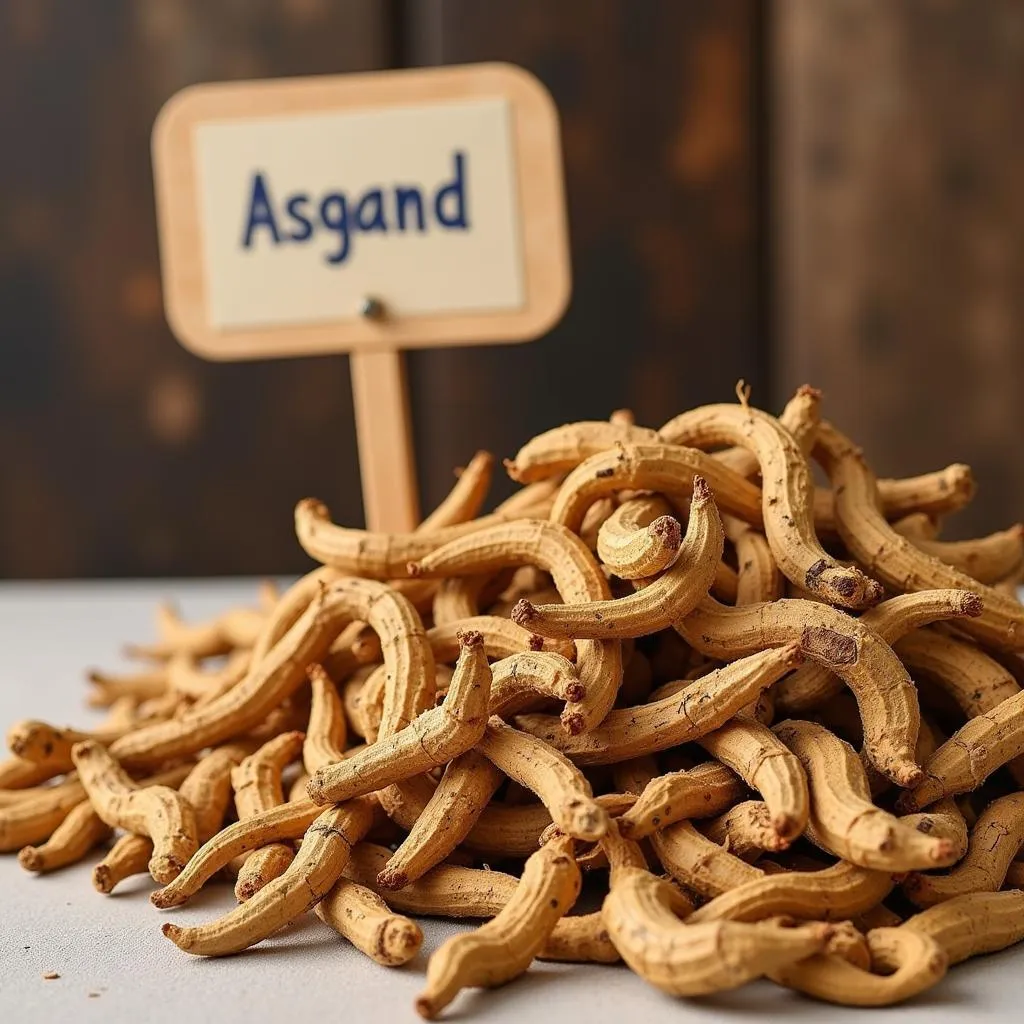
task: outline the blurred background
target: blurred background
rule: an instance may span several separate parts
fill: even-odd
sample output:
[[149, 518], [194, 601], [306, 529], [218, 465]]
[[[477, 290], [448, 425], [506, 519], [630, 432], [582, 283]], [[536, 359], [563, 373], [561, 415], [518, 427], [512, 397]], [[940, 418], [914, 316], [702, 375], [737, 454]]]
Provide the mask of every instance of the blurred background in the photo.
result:
[[175, 343], [162, 316], [149, 145], [152, 120], [169, 95], [193, 82], [492, 60], [519, 62], [548, 85], [561, 111], [574, 267], [573, 305], [558, 329], [534, 344], [411, 353], [408, 360], [423, 508], [429, 510], [478, 446], [508, 457], [530, 435], [569, 419], [602, 418], [623, 405], [652, 427], [694, 403], [731, 400], [738, 376], [754, 385], [754, 403], [777, 410], [795, 386], [808, 381], [825, 390], [826, 414], [860, 441], [881, 475], [912, 474], [961, 460], [972, 464], [981, 486], [977, 500], [950, 525], [949, 535], [984, 533], [1020, 518], [1024, 495], [1021, 386], [1024, 381], [1024, 13], [1023, 0], [685, 0], [100, 0], [3, 0], [0, 9], [0, 577], [141, 576], [292, 572], [308, 564], [292, 537], [291, 508], [307, 493], [326, 499], [339, 523], [362, 525], [350, 384], [344, 356], [218, 365], [200, 361]]

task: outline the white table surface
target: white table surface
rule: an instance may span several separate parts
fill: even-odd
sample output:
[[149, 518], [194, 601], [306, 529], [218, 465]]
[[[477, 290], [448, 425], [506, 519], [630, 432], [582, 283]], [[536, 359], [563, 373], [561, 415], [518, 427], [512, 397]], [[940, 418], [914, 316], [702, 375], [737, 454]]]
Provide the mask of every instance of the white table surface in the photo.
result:
[[[159, 933], [162, 920], [205, 921], [235, 905], [228, 886], [214, 886], [177, 911], [160, 913], [147, 902], [151, 883], [144, 877], [130, 881], [109, 897], [94, 892], [89, 878], [97, 853], [82, 864], [51, 875], [32, 877], [19, 867], [14, 856], [0, 856], [0, 1022], [6, 1024], [60, 1021], [91, 1022], [282, 1021], [401, 1022], [418, 1020], [412, 1008], [429, 953], [458, 928], [446, 922], [424, 921], [425, 947], [414, 963], [398, 969], [379, 968], [311, 915], [242, 955], [219, 959], [195, 958], [178, 950]], [[1024, 947], [958, 965], [940, 985], [903, 1007], [873, 1011], [848, 1010], [817, 1003], [763, 981], [714, 998], [684, 1001], [661, 995], [622, 966], [535, 964], [526, 976], [500, 990], [463, 992], [444, 1019], [513, 1022], [535, 1017], [561, 1024], [612, 1021], [753, 1021], [775, 1019], [944, 1024], [963, 1019], [1020, 1020], [1024, 1014]], [[87, 724], [98, 716], [84, 708], [84, 668], [118, 668], [121, 643], [152, 637], [152, 607], [162, 597], [177, 599], [187, 618], [210, 615], [231, 604], [254, 601], [254, 580], [0, 584], [0, 727], [29, 716], [70, 724]], [[50, 970], [61, 974], [58, 980], [42, 979]]]

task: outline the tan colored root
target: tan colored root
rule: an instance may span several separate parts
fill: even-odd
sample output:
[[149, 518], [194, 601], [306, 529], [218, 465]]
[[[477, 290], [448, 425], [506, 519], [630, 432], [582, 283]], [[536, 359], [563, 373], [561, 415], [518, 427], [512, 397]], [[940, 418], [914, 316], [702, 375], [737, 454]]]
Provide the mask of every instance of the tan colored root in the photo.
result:
[[558, 920], [570, 909], [579, 893], [582, 878], [572, 855], [572, 840], [557, 837], [529, 858], [515, 894], [493, 919], [473, 932], [455, 936], [439, 948], [429, 960], [425, 987], [415, 1002], [416, 1011], [426, 1019], [434, 1019], [464, 987], [482, 986], [491, 987], [502, 984], [523, 973], [543, 947]]
[[976, 893], [997, 891], [1004, 883], [1009, 867], [1024, 843], [1024, 793], [1017, 792], [993, 801], [980, 816], [971, 831], [967, 856], [947, 875], [912, 874], [904, 882], [903, 889], [908, 898], [918, 907], [928, 907], [952, 898]]
[[902, 1002], [933, 986], [945, 976], [949, 960], [939, 944], [929, 936], [901, 928], [878, 928], [868, 933], [867, 938], [873, 962], [885, 967], [892, 973], [876, 974], [859, 968], [837, 956], [817, 955], [769, 972], [768, 976], [777, 983], [827, 1002], [855, 1006], [886, 1006]]
[[121, 882], [132, 876], [148, 873], [148, 866], [153, 850], [153, 841], [148, 837], [128, 833], [120, 837], [93, 870], [92, 881], [94, 887], [99, 893], [108, 894]]
[[162, 926], [163, 934], [185, 951], [196, 955], [217, 956], [238, 952], [257, 943], [315, 906], [331, 889], [340, 877], [353, 845], [364, 837], [374, 820], [372, 801], [358, 800], [322, 812], [306, 831], [298, 853], [286, 871], [263, 888], [250, 899], [219, 919], [206, 925], [187, 927], [167, 923]]
[[129, 697], [138, 702], [161, 696], [168, 690], [168, 669], [166, 664], [143, 671], [124, 675], [117, 675], [93, 670], [87, 673], [87, 677], [92, 687], [86, 702], [89, 707], [98, 708], [108, 708], [122, 698]]
[[332, 680], [322, 666], [315, 664], [309, 670], [312, 698], [309, 720], [302, 749], [302, 758], [305, 771], [310, 774], [327, 765], [344, 759], [347, 732], [345, 713], [337, 689]]
[[434, 662], [421, 621], [412, 604], [382, 583], [346, 578], [321, 588], [309, 606], [267, 654], [255, 664], [246, 678], [223, 696], [168, 723], [146, 727], [115, 742], [110, 751], [127, 764], [152, 763], [202, 749], [255, 726], [303, 683], [309, 665], [321, 660], [344, 625], [353, 620], [365, 621], [388, 640], [384, 654], [389, 673], [409, 673], [416, 685], [409, 690], [415, 706], [406, 708], [385, 707], [384, 714], [402, 718], [404, 725], [433, 702]]
[[808, 778], [810, 790], [810, 813], [806, 834], [811, 841], [833, 855], [863, 867], [894, 872], [946, 866], [954, 862], [956, 850], [949, 840], [920, 832], [874, 805], [862, 763], [851, 747], [823, 727], [807, 722], [789, 720], [774, 727], [774, 732], [800, 760]]
[[423, 810], [416, 819], [405, 838], [381, 870], [377, 880], [382, 888], [389, 890], [400, 889], [418, 879], [441, 862], [466, 839], [506, 776], [477, 750], [470, 750], [451, 761], [446, 767], [439, 783]]
[[688, 889], [710, 898], [715, 897], [761, 877], [763, 872], [703, 835], [689, 821], [680, 821], [651, 835], [650, 841], [661, 864], [674, 878]]
[[[982, 611], [982, 601], [977, 595], [961, 590], [926, 590], [910, 594], [899, 595], [883, 602], [863, 614], [859, 621], [866, 627], [874, 631], [881, 640], [891, 646], [906, 638], [908, 643], [915, 643], [914, 631], [933, 622], [977, 616]], [[779, 709], [789, 714], [800, 713], [817, 707], [842, 690], [843, 681], [825, 665], [813, 664], [804, 667], [780, 683], [776, 690], [776, 698]], [[911, 668], [916, 667], [901, 654], [901, 660]]]
[[909, 524], [904, 520], [893, 525], [894, 530], [911, 541], [919, 550], [955, 568], [983, 584], [994, 585], [1017, 571], [1024, 560], [1024, 525], [1018, 523], [1007, 529], [990, 534], [984, 537], [958, 541], [942, 541], [920, 534], [916, 523]]
[[717, 460], [695, 449], [672, 444], [618, 444], [614, 447], [589, 457], [568, 475], [558, 493], [550, 515], [551, 521], [567, 527], [574, 532], [580, 530], [587, 509], [597, 500], [622, 490], [645, 490], [663, 494], [672, 503], [686, 508], [692, 493], [694, 477], [701, 476], [709, 484], [719, 508], [755, 525], [762, 524], [761, 491]]
[[159, 639], [155, 644], [134, 644], [126, 646], [126, 652], [130, 657], [156, 661], [168, 661], [178, 654], [185, 654], [197, 659], [228, 654], [237, 647], [252, 647], [264, 624], [266, 614], [258, 609], [234, 608], [207, 622], [189, 624], [181, 619], [173, 605], [165, 603], [157, 607], [157, 627]]
[[444, 544], [507, 520], [506, 515], [494, 514], [449, 526], [403, 534], [390, 534], [338, 526], [332, 522], [327, 506], [316, 499], [308, 498], [297, 503], [295, 510], [295, 532], [300, 545], [311, 558], [344, 574], [383, 581], [407, 576], [407, 565], [426, 556]]
[[505, 467], [511, 479], [524, 484], [568, 473], [587, 459], [614, 447], [618, 443], [658, 443], [658, 434], [653, 430], [630, 424], [599, 421], [580, 421], [549, 430], [533, 438], [521, 447], [514, 460], [506, 460]]
[[927, 807], [943, 797], [968, 792], [977, 788], [993, 771], [1024, 753], [1024, 690], [1003, 701], [990, 711], [971, 720], [939, 747], [925, 765], [925, 777], [916, 788], [900, 795], [898, 806], [902, 812], [907, 813]]
[[399, 966], [414, 958], [422, 945], [423, 937], [421, 929], [414, 921], [390, 910], [383, 898], [369, 889], [346, 878], [340, 878], [331, 890], [315, 907], [316, 915], [367, 956], [383, 966]]
[[864, 727], [865, 750], [876, 768], [898, 785], [912, 785], [923, 776], [914, 756], [920, 719], [916, 690], [902, 664], [890, 648], [874, 631], [841, 611], [813, 601], [788, 600], [731, 609], [707, 597], [695, 611], [674, 626], [693, 647], [711, 657], [734, 659], [771, 646], [798, 642], [804, 656], [838, 674], [856, 696]]
[[635, 840], [643, 838], [663, 827], [685, 819], [710, 817], [720, 813], [744, 797], [745, 791], [742, 781], [728, 768], [715, 762], [708, 762], [688, 770], [660, 775], [649, 782], [634, 804], [618, 821], [619, 829], [625, 837]]
[[443, 704], [423, 713], [404, 729], [379, 739], [355, 756], [319, 768], [312, 775], [307, 790], [314, 803], [341, 802], [407, 779], [449, 761], [474, 747], [486, 730], [490, 693], [491, 673], [483, 648], [483, 638], [478, 632], [460, 634], [461, 652], [451, 686]]
[[608, 825], [608, 814], [593, 798], [591, 787], [580, 771], [562, 754], [536, 737], [512, 728], [493, 716], [476, 748], [507, 776], [537, 794], [560, 829], [570, 836], [584, 840], [596, 840], [603, 835]]
[[731, 768], [752, 788], [762, 795], [774, 830], [779, 840], [787, 845], [804, 831], [809, 815], [809, 796], [806, 776], [798, 758], [793, 755], [768, 727], [742, 714], [696, 741], [714, 758]]
[[706, 405], [678, 416], [662, 427], [659, 433], [665, 440], [699, 446], [735, 444], [748, 448], [757, 456], [761, 471], [765, 535], [780, 570], [788, 579], [836, 605], [857, 609], [872, 605], [882, 597], [882, 587], [858, 569], [849, 569], [839, 563], [823, 549], [815, 533], [813, 514], [813, 486], [808, 460], [793, 437], [774, 417], [745, 405]]
[[110, 835], [110, 827], [101, 820], [88, 801], [83, 801], [71, 810], [44, 844], [37, 846], [25, 846], [18, 853], [19, 864], [27, 871], [38, 873], [53, 871], [81, 860], [93, 847], [102, 842]]
[[693, 913], [691, 920], [695, 923], [710, 920], [732, 920], [752, 922], [775, 916], [790, 916], [800, 919], [840, 921], [866, 912], [886, 898], [895, 886], [891, 873], [864, 868], [841, 860], [832, 866], [816, 871], [789, 871], [753, 878], [720, 894]]
[[687, 532], [674, 565], [649, 585], [624, 598], [582, 603], [536, 606], [526, 599], [520, 601], [513, 610], [512, 619], [520, 625], [542, 635], [576, 639], [625, 639], [657, 633], [689, 613], [710, 590], [723, 552], [724, 534], [717, 508], [706, 482], [700, 477], [695, 477]]
[[203, 845], [178, 876], [162, 888], [151, 894], [151, 902], [163, 910], [186, 902], [212, 877], [237, 857], [272, 843], [301, 838], [323, 809], [307, 801], [299, 801], [280, 805], [246, 820], [236, 822], [224, 828]]
[[[914, 477], [895, 479], [877, 479], [877, 487], [879, 500], [883, 514], [888, 521], [897, 521], [909, 515], [921, 514], [931, 517], [938, 517], [961, 509], [970, 502], [976, 492], [976, 484], [970, 467], [963, 464], [953, 464], [943, 469]], [[820, 488], [815, 490], [814, 501], [815, 526], [819, 534], [832, 536], [838, 533], [833, 490]]]
[[190, 700], [208, 700], [220, 695], [244, 678], [251, 664], [251, 649], [238, 648], [229, 655], [223, 666], [213, 670], [203, 670], [199, 659], [187, 652], [176, 654], [167, 663], [167, 688]]
[[171, 881], [181, 870], [198, 848], [198, 829], [194, 809], [177, 791], [165, 785], [138, 786], [104, 747], [93, 741], [74, 745], [72, 757], [84, 788], [95, 811], [107, 825], [150, 837], [155, 845], [149, 871], [154, 879], [162, 884]]
[[722, 518], [726, 534], [735, 549], [738, 568], [736, 597], [734, 603], [741, 606], [776, 600], [784, 596], [784, 579], [765, 536], [740, 520], [727, 516]]
[[[285, 802], [282, 783], [282, 773], [299, 755], [304, 745], [304, 734], [292, 731], [280, 734], [263, 745], [234, 769], [231, 776], [236, 808], [240, 820], [247, 820]], [[235, 862], [238, 874], [235, 888], [236, 899], [244, 903], [269, 882], [284, 873], [294, 858], [294, 852], [288, 844], [270, 843]]]
[[[415, 565], [414, 572], [428, 576], [473, 575], [525, 564], [534, 565], [550, 573], [563, 600], [570, 604], [610, 599], [610, 592], [607, 581], [586, 545], [571, 531], [549, 522], [521, 521], [487, 529], [447, 545]], [[622, 674], [621, 646], [616, 640], [578, 642], [576, 665], [585, 694], [577, 715], [570, 724], [571, 731], [581, 732], [596, 725], [613, 705]]]
[[519, 715], [516, 720], [519, 726], [555, 747], [577, 764], [586, 765], [606, 764], [663, 750], [698, 738], [720, 727], [761, 692], [801, 661], [801, 655], [795, 643], [753, 655], [703, 676], [672, 696], [637, 707], [612, 710], [597, 728], [581, 736], [566, 736], [557, 718], [545, 715]]
[[894, 649], [911, 671], [927, 679], [952, 698], [966, 717], [972, 718], [993, 710], [1002, 702], [1020, 691], [1020, 687], [1011, 673], [997, 661], [972, 643], [932, 630], [922, 629], [899, 640], [894, 645]]
[[600, 527], [597, 540], [597, 553], [602, 563], [616, 576], [630, 580], [651, 577], [671, 567], [678, 557], [683, 534], [680, 524], [668, 502], [657, 495], [645, 495], [623, 501]]
[[822, 423], [814, 452], [830, 476], [836, 495], [836, 512], [840, 534], [851, 555], [890, 588], [900, 591], [942, 588], [970, 590], [983, 598], [985, 608], [979, 617], [961, 621], [961, 629], [980, 640], [1004, 650], [1024, 649], [1024, 609], [1020, 604], [917, 549], [912, 543], [892, 530], [879, 510], [876, 481], [860, 450], [830, 424]]
[[1024, 892], [1013, 890], [1002, 892], [978, 892], [954, 897], [907, 919], [902, 928], [925, 935], [936, 941], [946, 954], [950, 965], [959, 963], [971, 957], [1001, 950], [1024, 939]]
[[700, 825], [699, 831], [712, 842], [723, 847], [741, 859], [748, 861], [755, 860], [765, 851], [778, 851], [789, 847], [789, 841], [781, 837], [773, 826], [771, 813], [764, 801], [748, 800], [737, 804], [722, 814]]
[[481, 634], [487, 658], [504, 659], [520, 653], [541, 650], [559, 655], [569, 660], [575, 659], [575, 646], [568, 640], [540, 638], [530, 631], [508, 619], [492, 615], [476, 614], [457, 622], [434, 626], [426, 632], [436, 661], [440, 663], [453, 662], [459, 655], [458, 633], [463, 632], [476, 632]]
[[[206, 756], [192, 769], [181, 783], [180, 792], [195, 811], [199, 842], [206, 843], [220, 828], [232, 796], [231, 771], [245, 757], [246, 749], [238, 744], [216, 749]], [[129, 833], [120, 837], [93, 871], [92, 882], [97, 891], [108, 895], [121, 882], [130, 876], [148, 873], [148, 865], [153, 853], [153, 842], [149, 837]]]
[[670, 885], [638, 866], [613, 867], [611, 889], [603, 904], [602, 915], [612, 941], [630, 967], [651, 985], [671, 995], [695, 996], [732, 989], [791, 962], [803, 959], [823, 949], [831, 934], [830, 926], [818, 923], [787, 927], [775, 919], [747, 925], [735, 922], [709, 922], [695, 926], [680, 920], [672, 906], [676, 901]]

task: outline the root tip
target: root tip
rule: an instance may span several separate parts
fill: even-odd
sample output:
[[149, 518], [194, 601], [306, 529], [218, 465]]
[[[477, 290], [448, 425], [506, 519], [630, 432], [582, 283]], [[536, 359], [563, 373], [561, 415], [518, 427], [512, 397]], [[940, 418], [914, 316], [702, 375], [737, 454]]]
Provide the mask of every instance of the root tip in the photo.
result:
[[525, 628], [531, 622], [535, 621], [538, 616], [536, 607], [526, 598], [522, 598], [516, 602], [512, 610], [511, 615], [513, 622]]
[[386, 867], [377, 875], [377, 882], [380, 887], [389, 891], [396, 891], [400, 890], [410, 883], [406, 872], [400, 869], [390, 869]]

